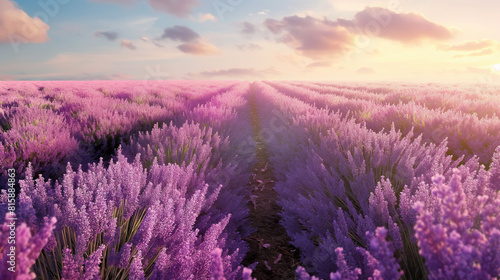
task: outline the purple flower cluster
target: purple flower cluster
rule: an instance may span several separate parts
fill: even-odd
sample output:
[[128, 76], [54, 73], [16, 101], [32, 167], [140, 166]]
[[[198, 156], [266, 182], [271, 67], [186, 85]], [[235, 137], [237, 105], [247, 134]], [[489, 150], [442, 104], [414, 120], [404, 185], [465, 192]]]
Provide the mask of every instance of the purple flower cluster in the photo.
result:
[[[47, 245], [54, 229], [57, 219], [53, 218], [45, 222], [42, 228], [34, 234], [32, 234], [32, 230], [24, 223], [18, 226], [14, 225], [10, 222], [8, 222], [6, 217], [5, 221], [1, 227], [0, 244], [0, 252], [1, 256], [0, 269], [0, 278], [7, 280], [13, 279], [24, 280], [28, 280], [35, 279], [36, 275], [31, 270], [31, 269], [43, 248]], [[15, 227], [15, 238], [13, 239], [9, 239], [12, 231], [12, 227]], [[10, 249], [14, 246], [15, 250]], [[11, 242], [13, 240], [15, 240], [15, 243]]]
[[[138, 156], [133, 163], [128, 163], [127, 159], [119, 152], [117, 162], [111, 162], [108, 168], [104, 167], [102, 162], [91, 166], [86, 173], [80, 169], [76, 173], [69, 166], [62, 183], [56, 182], [54, 186], [43, 179], [21, 181], [21, 192], [19, 200], [19, 218], [34, 226], [38, 225], [37, 221], [47, 216], [56, 216], [59, 222], [56, 229], [58, 233], [64, 232], [66, 228], [73, 229], [75, 238], [74, 243], [68, 246], [74, 250], [71, 254], [65, 253], [65, 261], [75, 267], [74, 271], [67, 269], [62, 272], [70, 274], [78, 272], [80, 267], [90, 260], [84, 257], [89, 250], [89, 245], [95, 243], [98, 237], [108, 249], [108, 264], [120, 267], [120, 263], [128, 267], [131, 250], [141, 252], [144, 264], [153, 263], [160, 247], [159, 261], [169, 254], [168, 263], [157, 265], [163, 269], [155, 273], [162, 275], [178, 275], [169, 279], [181, 279], [190, 274], [201, 276], [207, 273], [209, 265], [206, 258], [216, 246], [225, 248], [226, 268], [230, 270], [238, 266], [238, 249], [226, 247], [226, 240], [221, 234], [231, 215], [212, 225], [203, 234], [196, 227], [196, 223], [202, 214], [202, 208], [210, 208], [212, 202], [207, 195], [208, 185], [200, 183], [192, 164], [185, 167], [174, 165], [158, 165], [155, 161], [149, 172], [144, 170]], [[135, 220], [139, 212], [143, 214], [141, 223], [137, 223], [137, 228], [131, 232], [123, 228], [128, 221]], [[58, 248], [46, 248], [48, 254], [58, 254]], [[116, 215], [117, 208], [120, 208], [121, 216]]]
[[3, 186], [6, 180], [5, 174], [7, 169], [12, 168], [16, 169], [16, 174], [22, 174], [30, 161], [34, 167], [36, 173], [42, 173], [46, 176], [53, 177], [60, 175], [64, 170], [65, 163], [69, 161], [73, 162], [77, 162], [81, 161], [84, 154], [79, 152], [79, 142], [72, 136], [70, 127], [66, 122], [64, 117], [50, 110], [43, 109], [35, 105], [31, 105], [31, 107], [15, 107], [4, 113], [5, 123], [8, 123], [8, 129], [0, 134], [0, 168], [1, 176], [0, 181]]
[[497, 116], [500, 109], [500, 98], [496, 92], [498, 92], [498, 86], [492, 85], [489, 89], [475, 85], [461, 84], [450, 85], [438, 84], [423, 84], [417, 83], [413, 84], [383, 83], [384, 82], [364, 84], [330, 83], [320, 82], [316, 83], [306, 82], [289, 82], [289, 84], [302, 87], [323, 94], [333, 95], [346, 97], [352, 99], [370, 100], [376, 103], [397, 105], [401, 103], [407, 103], [414, 102], [427, 108], [431, 109], [450, 110], [457, 111], [469, 114], [476, 114], [479, 118]]
[[[270, 147], [272, 164], [278, 179], [276, 187], [279, 197], [279, 204], [283, 207], [282, 222], [292, 240], [292, 244], [300, 249], [302, 263], [309, 271], [325, 279], [334, 271], [340, 270], [336, 248], [343, 247], [342, 261], [346, 261], [349, 267], [361, 267], [361, 278], [397, 279], [401, 276], [400, 267], [412, 278], [424, 277], [428, 271], [424, 254], [419, 254], [416, 233], [413, 228], [417, 221], [415, 202], [420, 201], [427, 203], [425, 208], [434, 213], [443, 206], [434, 199], [430, 191], [431, 178], [437, 173], [449, 177], [453, 175], [453, 169], [458, 168], [467, 175], [464, 179], [467, 195], [476, 196], [485, 194], [486, 188], [473, 184], [472, 178], [489, 176], [496, 182], [498, 151], [495, 155], [490, 170], [480, 167], [478, 157], [472, 157], [460, 166], [461, 158], [454, 160], [448, 154], [448, 143], [444, 141], [437, 144], [423, 141], [423, 135], [414, 137], [411, 129], [405, 133], [395, 130], [394, 124], [390, 130], [377, 132], [358, 122], [349, 114], [340, 114], [316, 107], [305, 101], [312, 93], [299, 93], [304, 96], [298, 99], [293, 97], [299, 90], [277, 83], [269, 83], [277, 88], [259, 82], [258, 87], [259, 112], [265, 121], [262, 127], [272, 133], [266, 144]], [[475, 211], [468, 219], [489, 211], [479, 201], [468, 200], [467, 207]], [[380, 240], [387, 238], [390, 245], [384, 249]], [[350, 277], [338, 272], [335, 277]], [[401, 260], [395, 262], [395, 255]], [[377, 230], [381, 226], [385, 230]], [[380, 264], [385, 267], [376, 268]]]
[[175, 279], [252, 280], [252, 270], [240, 265], [249, 248], [244, 240], [253, 230], [248, 224], [250, 193], [248, 183], [255, 160], [257, 146], [253, 139], [249, 98], [253, 94], [260, 121], [260, 133], [269, 153], [269, 163], [274, 173], [282, 224], [300, 254], [300, 266], [296, 268], [297, 279], [308, 280], [331, 279], [497, 279], [500, 275], [500, 141], [499, 97], [489, 93], [467, 92], [470, 88], [413, 85], [308, 83], [300, 82], [187, 82], [109, 82], [5, 82], [0, 85], [0, 184], [4, 181], [7, 168], [15, 168], [20, 187], [16, 208], [16, 273], [9, 272], [9, 236], [13, 233], [5, 217], [8, 194], [4, 191], [0, 194], [1, 252], [0, 279], [115, 279]]
[[128, 139], [132, 135], [140, 131], [150, 130], [154, 124], [173, 121], [180, 125], [187, 119], [181, 114], [236, 86], [237, 82], [211, 82], [207, 89], [207, 82], [197, 82], [190, 85], [183, 82], [145, 83], [129, 82], [110, 82], [3, 82], [0, 86], [0, 124], [2, 131], [0, 135], [0, 182], [3, 186], [6, 179], [5, 172], [9, 168], [15, 168], [18, 174], [23, 174], [28, 162], [31, 162], [35, 173], [54, 179], [62, 175], [67, 162], [86, 164], [97, 160], [101, 157], [109, 158], [121, 142], [122, 138]]
[[[456, 169], [449, 183], [445, 183], [445, 177], [441, 176], [433, 177], [434, 186], [432, 190], [436, 207], [435, 211], [426, 210], [424, 201], [415, 203], [415, 208], [418, 213], [415, 230], [421, 255], [425, 258], [430, 279], [493, 279], [500, 275], [500, 220], [499, 216], [500, 202], [500, 194], [494, 190], [498, 187], [492, 179], [488, 182], [482, 173], [477, 179], [470, 175], [463, 184], [459, 169]], [[477, 191], [475, 196], [466, 196], [465, 187], [474, 187], [479, 188], [478, 184], [484, 184], [481, 191]], [[470, 204], [474, 204], [474, 209], [468, 208]], [[497, 158], [494, 165], [498, 164]]]
[[[457, 158], [464, 156], [466, 160], [478, 155], [481, 163], [485, 164], [489, 163], [496, 147], [500, 145], [500, 140], [497, 136], [500, 132], [499, 106], [500, 102], [497, 95], [482, 94], [480, 99], [477, 94], [469, 94], [466, 87], [452, 94], [451, 100], [448, 92], [444, 94], [445, 89], [435, 89], [434, 93], [431, 87], [414, 89], [406, 87], [399, 88], [395, 85], [387, 88], [393, 93], [379, 88], [365, 89], [374, 91], [378, 93], [336, 87], [320, 86], [309, 83], [305, 84], [282, 82], [267, 83], [288, 95], [320, 108], [327, 108], [331, 111], [341, 113], [354, 119], [359, 123], [364, 123], [370, 129], [375, 131], [390, 130], [392, 126], [401, 131], [405, 135], [411, 131], [417, 136], [421, 134], [424, 142], [439, 144], [447, 138], [449, 151]], [[398, 96], [398, 102], [394, 101], [394, 96]], [[406, 100], [401, 100], [403, 95]]]
[[[100, 279], [101, 275], [116, 276], [129, 274], [130, 279], [204, 279], [217, 272], [228, 280], [242, 275], [240, 264], [247, 250], [247, 244], [240, 238], [252, 230], [246, 223], [248, 212], [246, 197], [250, 192], [244, 187], [250, 175], [254, 152], [251, 141], [243, 148], [238, 140], [250, 136], [247, 101], [248, 83], [221, 82], [209, 90], [180, 84], [168, 91], [182, 98], [183, 108], [197, 108], [181, 115], [169, 125], [161, 123], [150, 131], [145, 127], [139, 127], [129, 120], [135, 115], [126, 113], [133, 109], [144, 116], [148, 116], [155, 100], [164, 101], [168, 99], [157, 87], [158, 92], [126, 92], [113, 85], [106, 85], [95, 92], [89, 89], [71, 96], [59, 94], [57, 90], [44, 88], [57, 98], [64, 98], [59, 105], [67, 106], [68, 114], [37, 108], [65, 124], [67, 120], [74, 124], [86, 124], [81, 133], [67, 133], [76, 144], [89, 142], [95, 147], [99, 134], [93, 133], [93, 140], [85, 136], [85, 129], [92, 126], [92, 120], [99, 124], [127, 130], [122, 136], [132, 135], [122, 140], [123, 150], [119, 148], [109, 164], [101, 158], [100, 162], [91, 164], [85, 169], [80, 165], [76, 171], [72, 168], [78, 161], [61, 165], [66, 167], [65, 174], [57, 181], [35, 176], [37, 162], [27, 164], [25, 179], [20, 181], [20, 192], [18, 202], [18, 218], [33, 229], [38, 229], [50, 216], [59, 221], [53, 235], [44, 235], [45, 243], [30, 258], [22, 256], [28, 262], [27, 273], [32, 269], [39, 276], [57, 275], [63, 279]], [[105, 99], [90, 101], [88, 94], [105, 95]], [[212, 262], [213, 252], [218, 248], [218, 264]], [[172, 114], [171, 109], [158, 107], [163, 113]], [[106, 128], [103, 135], [113, 135], [113, 131]], [[2, 202], [6, 202], [7, 196], [4, 192], [1, 197]], [[247, 280], [250, 276], [247, 269], [244, 274]], [[70, 108], [77, 108], [78, 115]], [[19, 128], [9, 130], [18, 133]], [[73, 98], [82, 98], [77, 103]], [[141, 109], [141, 104], [150, 108]], [[36, 94], [26, 98], [37, 98]], [[43, 248], [45, 254], [38, 255]], [[39, 262], [33, 266], [38, 256]]]
[[[363, 254], [365, 258], [366, 268], [365, 274], [369, 275], [368, 279], [379, 280], [398, 280], [403, 274], [394, 256], [394, 250], [392, 247], [392, 243], [386, 240], [388, 230], [380, 226], [376, 231], [375, 235], [369, 232], [366, 233], [370, 240], [370, 251], [360, 247], [356, 248], [359, 252]], [[362, 270], [359, 268], [353, 268], [348, 265], [342, 246], [335, 249], [337, 272], [331, 272], [329, 276], [329, 280], [358, 280], [362, 274]], [[309, 275], [305, 268], [299, 266], [296, 271], [297, 280], [319, 280], [318, 277]], [[369, 252], [372, 251], [373, 255]]]

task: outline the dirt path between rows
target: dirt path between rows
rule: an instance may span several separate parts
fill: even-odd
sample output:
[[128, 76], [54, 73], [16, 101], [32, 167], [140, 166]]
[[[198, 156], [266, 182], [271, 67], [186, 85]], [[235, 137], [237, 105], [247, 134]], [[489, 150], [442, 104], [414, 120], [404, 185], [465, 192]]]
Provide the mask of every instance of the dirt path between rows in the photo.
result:
[[250, 90], [251, 122], [257, 149], [257, 160], [252, 178], [250, 179], [249, 186], [252, 190], [252, 201], [249, 203], [250, 213], [249, 217], [253, 227], [257, 229], [250, 237], [246, 238], [250, 248], [250, 250], [243, 261], [243, 265], [248, 266], [255, 262], [259, 263], [254, 270], [252, 276], [259, 280], [274, 279], [284, 279], [288, 280], [295, 279], [295, 270], [298, 264], [299, 257], [296, 249], [289, 243], [291, 240], [286, 231], [280, 223], [280, 218], [281, 207], [276, 203], [277, 193], [274, 191], [275, 179], [272, 168], [269, 162], [268, 152], [261, 135], [261, 127], [254, 96], [253, 87], [251, 85]]

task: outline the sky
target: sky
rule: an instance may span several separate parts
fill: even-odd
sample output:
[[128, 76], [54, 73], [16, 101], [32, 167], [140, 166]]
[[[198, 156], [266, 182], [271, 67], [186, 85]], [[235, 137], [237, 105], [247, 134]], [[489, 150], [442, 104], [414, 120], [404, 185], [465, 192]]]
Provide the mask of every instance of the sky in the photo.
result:
[[0, 80], [213, 80], [297, 80], [455, 82], [491, 83], [500, 81], [500, 0], [475, 1], [471, 0], [353, 0], [347, 1], [325, 0], [98, 0], [0, 0]]

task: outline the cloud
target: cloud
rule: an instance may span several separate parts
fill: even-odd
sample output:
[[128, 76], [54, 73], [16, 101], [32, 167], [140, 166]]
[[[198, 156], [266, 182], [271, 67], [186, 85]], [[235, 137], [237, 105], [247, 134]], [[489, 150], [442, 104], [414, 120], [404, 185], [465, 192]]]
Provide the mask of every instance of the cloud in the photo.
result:
[[378, 49], [373, 49], [371, 50], [367, 50], [366, 53], [371, 55], [375, 56], [381, 53], [380, 52]]
[[[187, 17], [191, 13], [191, 9], [199, 5], [199, 0], [148, 0], [149, 5], [156, 10], [160, 11], [174, 15], [178, 17]], [[126, 5], [132, 5], [136, 0], [91, 0], [91, 2], [106, 3], [114, 3]]]
[[311, 64], [307, 65], [307, 68], [316, 68], [325, 67], [329, 67], [331, 66], [331, 62], [325, 61], [316, 61], [318, 62], [309, 63]]
[[253, 68], [232, 68], [230, 69], [219, 70], [207, 71], [201, 72], [197, 74], [190, 74], [190, 76], [199, 76], [207, 78], [220, 77], [266, 77], [274, 75], [279, 75], [280, 73], [273, 68], [269, 68], [261, 70], [257, 70]]
[[357, 13], [353, 20], [337, 19], [333, 21], [326, 18], [321, 19], [310, 16], [289, 16], [279, 20], [269, 18], [264, 23], [265, 27], [281, 42], [294, 49], [302, 55], [314, 59], [321, 59], [339, 56], [354, 47], [356, 36], [365, 35], [372, 37], [382, 38], [408, 44], [416, 44], [429, 40], [433, 41], [446, 40], [452, 38], [454, 34], [452, 30], [444, 26], [431, 22], [421, 15], [413, 13], [397, 13], [383, 8], [367, 7], [362, 11]]
[[0, 81], [9, 81], [14, 80], [14, 76], [8, 75], [6, 75], [0, 74]]
[[211, 21], [216, 22], [217, 20], [217, 18], [213, 15], [209, 13], [205, 14], [199, 13], [198, 16], [197, 20], [200, 22]]
[[111, 74], [97, 74], [90, 72], [78, 72], [70, 73], [66, 72], [47, 72], [40, 74], [27, 74], [17, 75], [14, 80], [14, 76], [12, 80], [25, 81], [35, 81], [33, 80], [42, 81], [79, 81], [104, 80], [135, 80], [136, 78], [130, 75], [125, 74], [121, 73]]
[[255, 51], [264, 49], [260, 46], [260, 45], [252, 43], [248, 43], [250, 44], [245, 44], [237, 45], [237, 48], [242, 51]]
[[156, 47], [163, 48], [166, 46], [162, 45], [155, 40], [152, 40], [152, 42]]
[[244, 22], [243, 25], [243, 29], [242, 27], [241, 33], [249, 35], [255, 34], [256, 30], [256, 26], [249, 22]]
[[258, 15], [267, 15], [270, 11], [271, 10], [265, 9], [263, 10], [259, 12], [258, 11]]
[[130, 5], [134, 3], [136, 1], [132, 0], [90, 0], [91, 2], [102, 3], [114, 3], [126, 5]]
[[357, 68], [356, 73], [361, 74], [374, 74], [377, 72], [373, 69], [368, 67], [363, 67], [358, 69]]
[[19, 9], [14, 3], [9, 0], [0, 0], [0, 42], [17, 42], [42, 43], [48, 41], [49, 39], [47, 31], [51, 28], [39, 18], [32, 18], [26, 14], [23, 10]]
[[475, 52], [467, 53], [469, 54], [457, 55], [453, 56], [453, 58], [471, 57], [480, 56], [484, 56], [493, 54], [495, 52], [491, 49], [486, 49], [479, 51]]
[[103, 37], [110, 41], [116, 41], [114, 40], [118, 39], [119, 35], [117, 32], [103, 31], [99, 31], [95, 33], [96, 38], [97, 37]]
[[201, 41], [196, 40], [198, 41], [189, 42], [182, 44], [177, 47], [180, 50], [185, 53], [199, 55], [206, 55], [219, 54], [220, 52], [216, 47], [208, 43]]
[[158, 43], [157, 39], [155, 39], [148, 37], [145, 36], [140, 38], [143, 42], [147, 43], [151, 42], [153, 44], [158, 47], [163, 48], [164, 46]]
[[109, 75], [107, 79], [112, 80], [134, 80], [134, 77], [130, 75], [124, 74], [114, 74], [110, 76]]
[[279, 35], [278, 41], [284, 43], [304, 56], [316, 59], [320, 59], [335, 56], [339, 56], [350, 48], [354, 43], [354, 34], [346, 28], [335, 22], [324, 19], [320, 20], [309, 16], [305, 17], [293, 16], [283, 18], [280, 22], [273, 19], [268, 19], [263, 23], [272, 34]]
[[159, 40], [171, 39], [170, 40], [183, 42], [183, 44], [176, 46], [179, 50], [185, 53], [199, 55], [206, 55], [217, 54], [221, 52], [214, 46], [209, 43], [205, 42], [201, 39], [200, 35], [188, 27], [178, 25], [165, 29]]
[[175, 41], [180, 41], [185, 43], [194, 41], [195, 40], [200, 38], [199, 34], [194, 31], [188, 27], [176, 25], [170, 28], [166, 28], [164, 31], [163, 36], [162, 34], [161, 39], [169, 39]]
[[445, 47], [441, 47], [441, 50], [442, 49], [450, 51], [475, 51], [480, 50], [498, 45], [498, 42], [493, 40], [475, 40], [473, 41], [465, 41], [460, 43], [456, 45], [452, 45]]
[[490, 68], [483, 68], [471, 67], [467, 67], [467, 71], [471, 73], [480, 74], [490, 74], [492, 72]]
[[134, 45], [132, 41], [128, 40], [122, 40], [121, 43], [121, 47], [127, 48], [131, 50], [135, 50], [137, 49], [135, 45]]
[[191, 9], [199, 5], [199, 0], [149, 0], [150, 5], [155, 9], [161, 11], [166, 12], [179, 17], [186, 17], [191, 13]]
[[369, 35], [397, 41], [404, 43], [417, 43], [423, 40], [447, 40], [453, 38], [455, 32], [442, 25], [431, 22], [422, 15], [414, 13], [396, 13], [388, 9], [377, 7], [367, 7], [362, 11], [357, 13], [351, 23], [356, 27], [360, 29]]

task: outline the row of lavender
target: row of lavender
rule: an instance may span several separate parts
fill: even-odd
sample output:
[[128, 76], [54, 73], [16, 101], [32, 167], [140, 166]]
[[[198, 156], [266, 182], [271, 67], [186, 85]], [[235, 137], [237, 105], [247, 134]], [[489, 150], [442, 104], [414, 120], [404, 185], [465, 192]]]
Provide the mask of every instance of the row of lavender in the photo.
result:
[[179, 113], [191, 110], [198, 104], [203, 104], [213, 96], [234, 86], [236, 82], [224, 82], [207, 87], [205, 83], [199, 82], [192, 85], [177, 83], [150, 83], [140, 84], [132, 82], [100, 82], [99, 84], [82, 82], [77, 83], [71, 82], [3, 82], [0, 86], [0, 124], [2, 131], [0, 138], [0, 183], [5, 186], [7, 169], [14, 168], [17, 174], [23, 174], [28, 162], [32, 163], [33, 171], [46, 177], [57, 178], [64, 172], [65, 165], [69, 161], [76, 164], [95, 162], [101, 157], [112, 154], [122, 139], [140, 131], [151, 129], [155, 123], [175, 121], [178, 125], [182, 120]]
[[[187, 96], [181, 105], [184, 111], [168, 124], [160, 122], [150, 130], [131, 125], [131, 130], [122, 135], [121, 145], [108, 165], [102, 161], [89, 165], [88, 170], [67, 163], [65, 173], [56, 183], [41, 176], [34, 180], [34, 165], [28, 162], [25, 180], [20, 181], [21, 188], [16, 211], [18, 224], [24, 223], [17, 228], [16, 245], [17, 262], [15, 275], [8, 271], [7, 240], [10, 233], [7, 222], [3, 225], [0, 250], [3, 258], [0, 267], [3, 279], [32, 279], [36, 276], [41, 279], [180, 279], [204, 279], [214, 275], [224, 275], [228, 279], [242, 276], [240, 264], [248, 248], [241, 238], [253, 230], [246, 224], [248, 191], [246, 187], [254, 157], [255, 146], [251, 139], [248, 106], [248, 83], [214, 83], [214, 89], [203, 94]], [[114, 113], [122, 106], [132, 103], [128, 111], [149, 119], [154, 115], [152, 109], [172, 115], [171, 107], [154, 108], [153, 101], [170, 102], [166, 96], [154, 98], [146, 91], [143, 96], [134, 89], [118, 90], [116, 86], [102, 87], [115, 90], [111, 98], [128, 95], [125, 101], [109, 102], [98, 93], [95, 100], [82, 99], [76, 106], [90, 105], [79, 112], [86, 115], [99, 114], [99, 109], [92, 110], [91, 106], [111, 103], [107, 109]], [[133, 102], [141, 98], [153, 98], [144, 102], [149, 110], [137, 111], [138, 104]], [[133, 115], [127, 115], [116, 127], [126, 128]], [[39, 93], [25, 99], [32, 104], [37, 104]], [[10, 193], [2, 192], [2, 205], [6, 206]], [[66, 121], [72, 119], [62, 112], [56, 112], [56, 116]], [[10, 215], [2, 206], [2, 222]], [[90, 84], [81, 94], [88, 95], [92, 88]], [[97, 118], [97, 123], [108, 122], [107, 117]], [[63, 100], [61, 107], [73, 103]], [[176, 92], [170, 88], [162, 92], [171, 93]], [[15, 119], [17, 110], [9, 114]], [[58, 97], [67, 98], [62, 92]], [[243, 276], [249, 277], [249, 269]]]
[[[367, 128], [377, 131], [389, 131], [393, 125], [405, 135], [412, 131], [416, 136], [422, 135], [424, 142], [438, 144], [447, 138], [448, 144], [448, 153], [457, 158], [465, 155], [465, 161], [477, 155], [481, 163], [488, 166], [495, 150], [500, 144], [500, 119], [497, 115], [500, 110], [500, 101], [498, 95], [474, 94], [468, 98], [466, 93], [458, 92], [446, 98], [440, 90], [433, 94], [433, 87], [426, 87], [427, 94], [422, 94], [423, 90], [412, 92], [408, 90], [399, 90], [396, 86], [393, 93], [378, 93], [303, 83], [274, 82], [269, 84], [291, 96], [321, 108], [326, 108], [354, 118], [356, 122], [365, 124]], [[403, 102], [399, 96], [407, 96], [407, 101]], [[398, 103], [394, 103], [394, 96], [398, 96]], [[468, 112], [465, 107], [474, 110]], [[483, 98], [474, 99], [478, 96], [482, 96]], [[382, 91], [382, 89], [372, 89]]]
[[364, 85], [356, 84], [343, 84], [323, 82], [311, 83], [313, 82], [302, 82], [292, 81], [291, 84], [303, 87], [320, 93], [340, 95], [346, 97], [367, 100], [382, 104], [394, 104], [414, 102], [429, 109], [452, 110], [458, 111], [469, 114], [476, 114], [479, 118], [497, 115], [500, 110], [500, 97], [497, 93], [499, 89], [498, 85], [476, 84], [456, 84], [452, 85], [438, 84], [422, 84], [372, 83]]
[[[279, 197], [279, 203], [283, 208], [282, 223], [301, 254], [301, 261], [305, 268], [297, 269], [298, 279], [316, 279], [307, 273], [330, 279], [399, 279], [403, 272], [407, 279], [421, 279], [427, 277], [431, 279], [490, 279], [500, 276], [500, 195], [500, 148], [497, 149], [488, 170], [480, 164], [478, 157], [472, 157], [461, 164], [462, 158], [454, 160], [447, 153], [447, 143], [424, 142], [423, 137], [404, 134], [393, 129], [386, 132], [371, 130], [357, 120], [324, 108], [312, 106], [316, 94], [278, 83], [258, 83], [253, 90], [257, 97], [265, 140], [271, 152], [271, 162], [278, 180], [276, 187]], [[475, 153], [479, 153], [483, 147], [476, 147]], [[378, 110], [373, 104], [370, 110]]]

